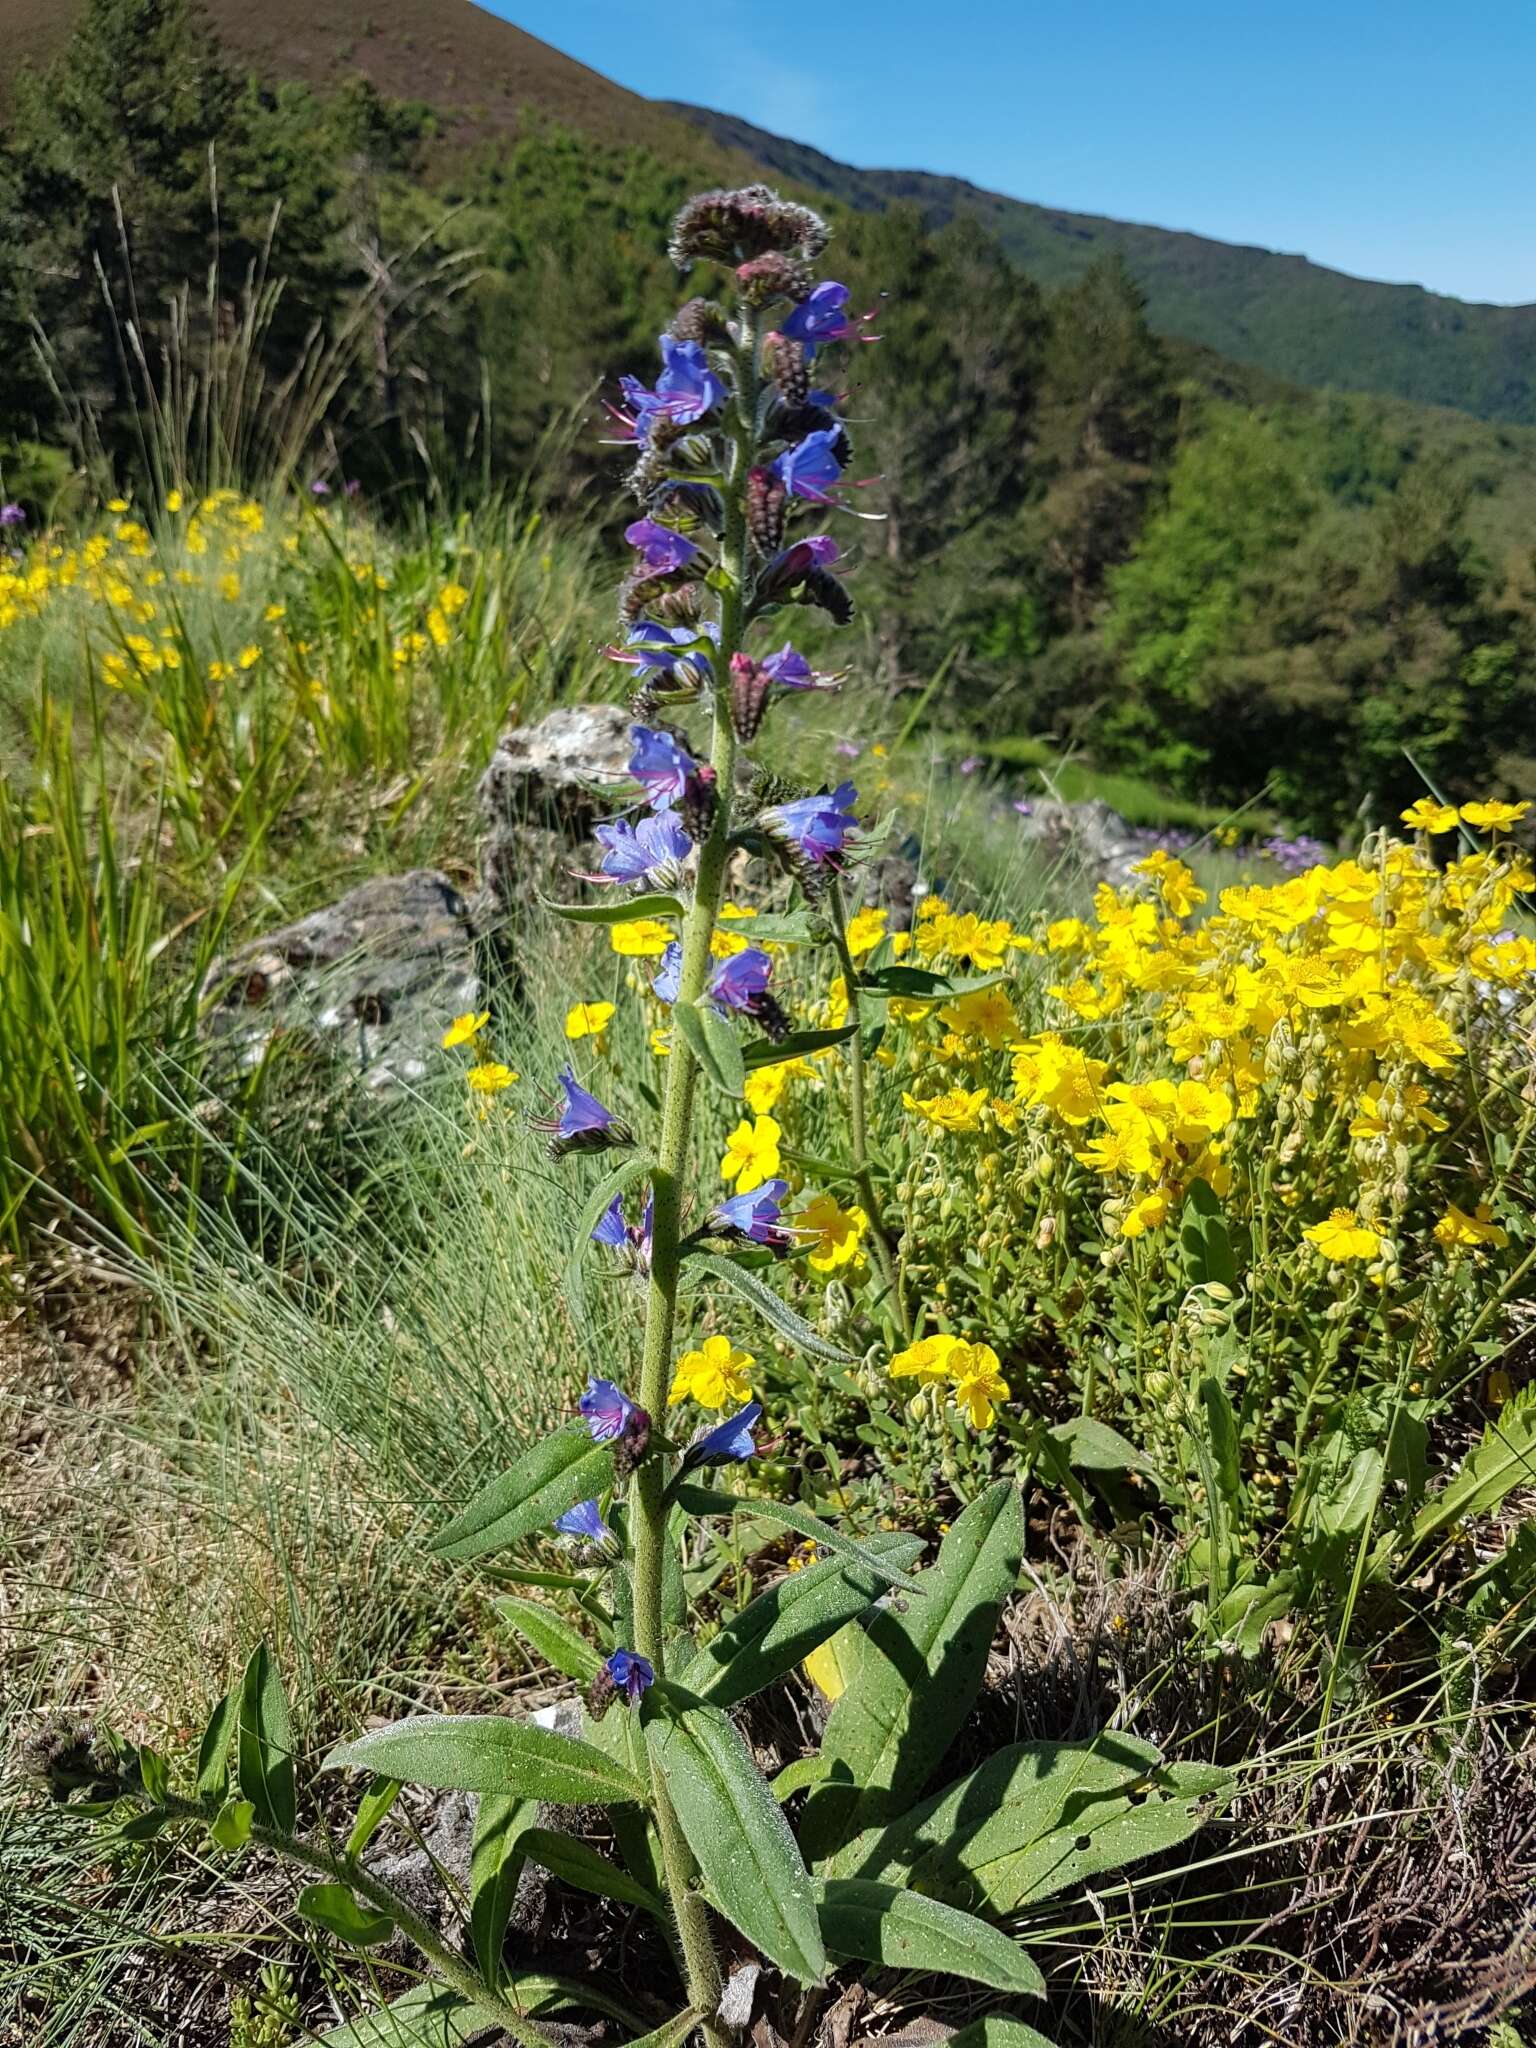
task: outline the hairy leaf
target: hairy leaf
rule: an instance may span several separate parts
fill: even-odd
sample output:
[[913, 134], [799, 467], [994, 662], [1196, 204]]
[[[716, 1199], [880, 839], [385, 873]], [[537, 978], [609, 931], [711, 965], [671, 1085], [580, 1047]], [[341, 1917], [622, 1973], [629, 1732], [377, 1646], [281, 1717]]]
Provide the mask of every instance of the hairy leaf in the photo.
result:
[[338, 1883], [308, 1885], [298, 1896], [297, 1907], [302, 1916], [354, 1947], [379, 1946], [393, 1935], [395, 1923], [388, 1915], [360, 1904], [346, 1885]]
[[708, 1004], [696, 1006], [680, 1002], [672, 1010], [672, 1021], [705, 1075], [715, 1087], [733, 1101], [740, 1101], [745, 1077], [740, 1047], [732, 1027]]
[[862, 1879], [833, 1879], [823, 1885], [820, 1909], [821, 1930], [830, 1956], [876, 1962], [888, 1967], [949, 1974], [1005, 1992], [1041, 1995], [1046, 1987], [1041, 1973], [1016, 1940], [970, 1914], [897, 1885]]
[[753, 1274], [728, 1258], [702, 1253], [688, 1260], [683, 1272], [691, 1279], [710, 1278], [729, 1286], [774, 1329], [808, 1354], [838, 1363], [855, 1363], [852, 1354], [821, 1335], [770, 1288]]
[[1455, 1522], [1493, 1511], [1514, 1487], [1536, 1481], [1536, 1382], [1517, 1393], [1486, 1426], [1485, 1433], [1447, 1485], [1419, 1511], [1411, 1533], [1415, 1542]]
[[568, 922], [606, 926], [643, 919], [656, 919], [685, 916], [687, 906], [672, 894], [653, 893], [592, 904], [563, 905], [548, 899], [540, 899], [553, 914]]
[[257, 1822], [291, 1835], [296, 1822], [296, 1800], [291, 1727], [286, 1699], [271, 1651], [263, 1641], [249, 1659], [241, 1689], [237, 1747], [240, 1790], [253, 1807]]
[[832, 1525], [796, 1503], [736, 1495], [684, 1480], [672, 1489], [674, 1504], [697, 1516], [742, 1513], [781, 1524], [853, 1562], [888, 1585], [921, 1592], [920, 1582], [908, 1579], [899, 1567], [873, 1546], [846, 1537]]
[[384, 1777], [374, 1779], [361, 1800], [346, 1847], [346, 1856], [350, 1861], [359, 1858], [396, 1802], [401, 1789], [400, 1781]]
[[551, 1609], [512, 1595], [501, 1595], [492, 1603], [497, 1614], [519, 1631], [546, 1662], [564, 1675], [584, 1684], [590, 1681], [602, 1667], [603, 1658], [581, 1633]]
[[352, 2020], [318, 2038], [314, 2048], [469, 2048], [486, 2033], [487, 2023], [461, 1995], [440, 1984], [425, 1983], [415, 1986], [386, 2007]]
[[594, 1442], [585, 1421], [575, 1420], [529, 1447], [510, 1469], [484, 1488], [428, 1545], [434, 1553], [456, 1559], [477, 1558], [535, 1532], [551, 1528], [556, 1519], [577, 1503], [608, 1491], [614, 1480], [611, 1446]]
[[321, 1768], [366, 1768], [418, 1785], [495, 1794], [509, 1792], [562, 1804], [607, 1803], [647, 1798], [646, 1786], [594, 1744], [495, 1715], [428, 1715], [407, 1718], [334, 1747]]
[[471, 1938], [482, 1977], [489, 1985], [500, 1983], [503, 1944], [524, 1860], [521, 1837], [538, 1821], [539, 1801], [504, 1793], [483, 1793], [478, 1801], [470, 1858], [470, 1914]]
[[802, 1983], [821, 1982], [826, 1966], [813, 1885], [787, 1823], [737, 1729], [723, 1711], [674, 1688], [657, 1686], [648, 1694], [645, 1730], [655, 1768], [662, 1774], [675, 1811], [715, 1905], [775, 1966]]
[[560, 1880], [580, 1890], [640, 1908], [663, 1920], [667, 1917], [663, 1899], [614, 1862], [582, 1840], [554, 1831], [536, 1827], [524, 1831], [518, 1844], [526, 1857], [546, 1869]]
[[846, 1042], [854, 1035], [854, 1026], [850, 1025], [792, 1033], [779, 1040], [764, 1039], [750, 1042], [742, 1049], [743, 1065], [749, 1070], [772, 1066], [811, 1055]]
[[227, 1794], [229, 1779], [228, 1752], [238, 1720], [241, 1692], [233, 1689], [222, 1697], [213, 1710], [199, 1746], [196, 1781], [196, 1792], [201, 1799], [222, 1803]]

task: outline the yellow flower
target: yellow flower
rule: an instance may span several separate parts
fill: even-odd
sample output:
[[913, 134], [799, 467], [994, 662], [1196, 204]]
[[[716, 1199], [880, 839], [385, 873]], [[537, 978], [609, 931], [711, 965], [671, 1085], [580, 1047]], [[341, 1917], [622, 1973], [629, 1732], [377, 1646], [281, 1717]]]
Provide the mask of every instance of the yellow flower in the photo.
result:
[[1170, 1205], [1167, 1196], [1160, 1193], [1152, 1193], [1137, 1201], [1121, 1222], [1120, 1234], [1129, 1240], [1159, 1227], [1167, 1220]]
[[814, 1239], [809, 1252], [809, 1263], [813, 1270], [825, 1273], [846, 1265], [862, 1265], [865, 1261], [860, 1244], [868, 1226], [867, 1213], [856, 1207], [844, 1212], [830, 1194], [823, 1192], [813, 1197], [792, 1221], [796, 1229], [809, 1234]]
[[609, 928], [611, 949], [619, 955], [630, 957], [660, 957], [672, 940], [672, 933], [666, 925], [655, 919], [643, 918], [616, 923]]
[[654, 1057], [664, 1057], [670, 1055], [671, 1047], [669, 1035], [663, 1027], [654, 1027], [649, 1034], [649, 1048]]
[[787, 1069], [791, 1062], [780, 1062], [756, 1068], [747, 1074], [743, 1092], [748, 1107], [758, 1116], [765, 1115], [777, 1105], [783, 1093], [787, 1078]]
[[1425, 795], [1400, 813], [1401, 821], [1411, 829], [1432, 834], [1442, 834], [1455, 828], [1458, 820], [1457, 807], [1441, 803]]
[[479, 1012], [466, 1012], [455, 1017], [442, 1035], [441, 1044], [447, 1050], [473, 1042], [488, 1023], [490, 1014], [487, 1010]]
[[1000, 987], [968, 993], [944, 1005], [939, 1012], [940, 1020], [964, 1037], [983, 1039], [990, 1047], [1000, 1047], [1015, 1030], [1015, 1020], [1008, 996]]
[[847, 1689], [848, 1678], [844, 1656], [839, 1652], [838, 1643], [844, 1632], [840, 1632], [808, 1654], [802, 1662], [801, 1669], [827, 1700], [835, 1703]]
[[938, 1333], [918, 1341], [891, 1358], [889, 1369], [892, 1378], [914, 1377], [923, 1385], [944, 1383], [948, 1378], [948, 1361], [951, 1353], [960, 1347], [960, 1340], [946, 1333]]
[[1503, 1250], [1509, 1243], [1508, 1232], [1491, 1220], [1491, 1210], [1487, 1204], [1479, 1204], [1474, 1214], [1468, 1214], [1452, 1202], [1435, 1226], [1433, 1234], [1437, 1242], [1447, 1249], [1488, 1246]]
[[451, 629], [447, 619], [440, 609], [433, 607], [427, 612], [427, 630], [434, 645], [441, 648], [447, 645], [451, 637]]
[[966, 1414], [972, 1428], [979, 1430], [989, 1428], [995, 1419], [996, 1403], [1007, 1398], [1010, 1391], [1009, 1384], [1001, 1375], [999, 1360], [990, 1346], [982, 1343], [962, 1343], [955, 1346], [946, 1359], [946, 1371], [952, 1381], [955, 1405]]
[[586, 1037], [600, 1038], [615, 1014], [615, 1005], [610, 1001], [576, 1003], [570, 1008], [566, 1016], [564, 1029], [566, 1038], [573, 1041]]
[[957, 1086], [938, 1096], [921, 1099], [904, 1090], [902, 1099], [905, 1107], [940, 1129], [953, 1134], [973, 1132], [980, 1128], [982, 1114], [988, 1103], [989, 1091], [984, 1087], [971, 1092]]
[[253, 643], [241, 649], [237, 657], [238, 666], [242, 670], [249, 670], [261, 659], [261, 648]]
[[1327, 1219], [1305, 1229], [1302, 1236], [1332, 1263], [1375, 1259], [1384, 1250], [1385, 1240], [1375, 1229], [1359, 1221], [1352, 1209], [1336, 1207]]
[[743, 1119], [728, 1136], [726, 1152], [721, 1162], [721, 1174], [726, 1181], [735, 1183], [738, 1192], [749, 1192], [777, 1174], [780, 1166], [779, 1142], [783, 1130], [772, 1116], [757, 1116], [751, 1125]]
[[230, 572], [220, 577], [217, 586], [221, 597], [227, 602], [237, 602], [241, 594], [241, 579], [237, 574]]
[[1529, 801], [1514, 803], [1489, 799], [1461, 805], [1460, 816], [1465, 823], [1492, 831], [1505, 830], [1520, 822], [1532, 808]]
[[1197, 885], [1192, 871], [1182, 862], [1160, 847], [1142, 860], [1133, 864], [1131, 872], [1154, 879], [1167, 909], [1173, 917], [1182, 919], [1207, 900], [1207, 892]]
[[846, 935], [849, 952], [855, 959], [874, 950], [885, 936], [888, 915], [886, 909], [871, 907], [859, 911], [848, 923]]
[[466, 1077], [469, 1087], [478, 1094], [495, 1094], [509, 1087], [519, 1079], [519, 1075], [503, 1063], [490, 1061], [478, 1064], [467, 1071]]
[[286, 615], [286, 605], [274, 602], [266, 607], [263, 615], [266, 622], [270, 623], [282, 620]]
[[686, 1353], [679, 1359], [668, 1398], [669, 1407], [689, 1398], [714, 1411], [737, 1406], [749, 1399], [751, 1390], [748, 1376], [756, 1360], [752, 1356], [735, 1348], [728, 1337], [718, 1334], [707, 1337], [699, 1349]]
[[444, 585], [438, 594], [438, 604], [441, 611], [451, 616], [459, 611], [469, 602], [469, 592], [465, 587], [455, 581]]

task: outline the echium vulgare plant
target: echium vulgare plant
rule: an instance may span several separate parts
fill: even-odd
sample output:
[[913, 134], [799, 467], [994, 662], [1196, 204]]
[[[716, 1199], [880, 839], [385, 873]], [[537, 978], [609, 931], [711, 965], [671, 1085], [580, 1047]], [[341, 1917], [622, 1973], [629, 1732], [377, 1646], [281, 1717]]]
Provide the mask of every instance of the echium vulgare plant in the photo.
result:
[[[776, 608], [807, 602], [849, 616], [830, 538], [792, 529], [801, 508], [833, 505], [849, 446], [828, 394], [810, 389], [812, 359], [853, 332], [844, 286], [812, 276], [827, 231], [814, 213], [756, 187], [695, 198], [677, 218], [673, 251], [680, 264], [713, 263], [731, 280], [733, 306], [693, 298], [661, 341], [664, 367], [653, 389], [628, 380], [621, 430], [639, 449], [632, 479], [646, 513], [627, 532], [640, 558], [624, 585], [622, 659], [644, 672], [631, 772], [647, 810], [598, 829], [617, 902], [573, 914], [674, 919], [680, 931], [657, 976], [675, 1024], [659, 1136], [649, 1150], [569, 1073], [547, 1131], [556, 1158], [615, 1150], [621, 1162], [592, 1192], [579, 1235], [623, 1256], [643, 1289], [647, 1315], [639, 1388], [592, 1378], [571, 1420], [527, 1449], [436, 1536], [436, 1551], [475, 1560], [542, 1536], [565, 1545], [564, 1570], [502, 1574], [572, 1593], [572, 1612], [506, 1595], [497, 1612], [584, 1695], [552, 1728], [496, 1714], [412, 1716], [339, 1745], [324, 1764], [373, 1772], [349, 1836], [299, 1832], [289, 1710], [265, 1645], [208, 1723], [190, 1789], [176, 1790], [168, 1760], [68, 1726], [47, 1739], [54, 1790], [126, 1821], [131, 1837], [194, 1823], [225, 1853], [255, 1842], [310, 1871], [300, 1912], [354, 1948], [409, 1936], [430, 1973], [381, 2011], [327, 2035], [334, 2048], [369, 2042], [466, 2042], [497, 2026], [527, 2048], [549, 2048], [539, 2015], [555, 1997], [651, 2029], [647, 2044], [724, 2043], [761, 2012], [789, 2039], [808, 2041], [830, 1972], [848, 1963], [953, 1975], [990, 1992], [961, 2036], [971, 2048], [1050, 2048], [1011, 2008], [1046, 1988], [1009, 1919], [1063, 1888], [1188, 1837], [1223, 1774], [1163, 1759], [1131, 1736], [1006, 1746], [943, 1790], [927, 1789], [980, 1692], [996, 1622], [1022, 1568], [1022, 1495], [1000, 1480], [965, 1507], [927, 1569], [913, 1573], [923, 1542], [894, 1531], [857, 1541], [797, 1503], [728, 1490], [718, 1476], [755, 1456], [756, 1402], [681, 1443], [665, 1433], [683, 1266], [733, 1287], [787, 1339], [822, 1357], [831, 1349], [751, 1268], [794, 1244], [775, 1180], [730, 1197], [684, 1233], [693, 1112], [699, 1077], [740, 1094], [745, 1064], [807, 1049], [772, 995], [769, 952], [712, 948], [729, 858], [738, 848], [786, 865], [815, 911], [794, 932], [842, 931], [835, 884], [857, 834], [852, 786], [798, 797], [773, 789], [739, 810], [738, 749], [752, 745], [775, 696], [819, 682], [792, 646], [757, 652], [754, 632]], [[503, 1954], [519, 1874], [527, 1863], [651, 1918], [678, 1985], [653, 1963], [620, 2003], [618, 1956], [584, 1982], [529, 1977]], [[462, 1946], [387, 1885], [365, 1855], [404, 1783], [479, 1795]], [[809, 1556], [713, 1633], [685, 1599], [684, 1555], [697, 1525], [746, 1511], [811, 1541]], [[817, 1749], [766, 1780], [733, 1713], [837, 1634], [845, 1682]], [[658, 721], [663, 706], [708, 717], [708, 761]], [[638, 1224], [625, 1207], [645, 1182]], [[741, 1019], [763, 1035], [743, 1048]]]

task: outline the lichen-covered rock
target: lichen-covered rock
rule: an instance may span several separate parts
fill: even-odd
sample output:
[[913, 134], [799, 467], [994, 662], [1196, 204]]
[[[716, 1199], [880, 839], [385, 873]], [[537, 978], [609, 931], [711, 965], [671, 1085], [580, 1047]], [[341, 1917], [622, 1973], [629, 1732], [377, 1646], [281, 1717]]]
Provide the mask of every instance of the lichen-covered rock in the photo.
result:
[[629, 735], [634, 715], [621, 703], [595, 703], [558, 707], [533, 726], [509, 730], [498, 743], [478, 788], [485, 831], [480, 844], [481, 881], [488, 912], [499, 915], [527, 900], [530, 885], [540, 886], [563, 856], [589, 840], [593, 825], [614, 812], [613, 788], [625, 782], [633, 745]]
[[334, 902], [215, 961], [204, 980], [205, 1032], [246, 1070], [260, 1064], [280, 1035], [300, 1035], [355, 1071], [364, 1087], [379, 1094], [419, 1083], [435, 1069], [443, 1026], [456, 1014], [479, 1005], [483, 992], [474, 939], [465, 902], [444, 874], [424, 869], [367, 881]]
[[1033, 797], [1014, 807], [1020, 812], [1020, 836], [1036, 844], [1045, 859], [1075, 866], [1096, 882], [1104, 879], [1119, 887], [1130, 878], [1132, 864], [1146, 856], [1150, 842], [1100, 798], [1069, 802], [1049, 797]]

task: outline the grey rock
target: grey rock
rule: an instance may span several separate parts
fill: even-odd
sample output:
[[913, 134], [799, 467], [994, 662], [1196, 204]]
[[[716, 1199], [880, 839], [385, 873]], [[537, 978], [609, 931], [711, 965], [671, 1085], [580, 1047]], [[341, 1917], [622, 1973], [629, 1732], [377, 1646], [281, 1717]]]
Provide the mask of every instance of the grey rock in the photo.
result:
[[446, 876], [433, 869], [371, 879], [322, 909], [249, 943], [211, 966], [203, 984], [205, 1033], [248, 1070], [257, 1065], [280, 1034], [302, 1034], [354, 1070], [367, 1090], [383, 1094], [418, 1083], [439, 1067], [440, 1034], [453, 1015], [479, 1006], [484, 991], [466, 904]]
[[626, 781], [633, 744], [628, 734], [635, 719], [626, 706], [609, 702], [558, 707], [533, 726], [512, 729], [500, 739], [477, 792], [485, 828], [480, 844], [481, 881], [488, 912], [499, 915], [526, 899], [530, 883], [550, 873], [568, 852], [589, 840], [593, 825], [612, 812], [614, 802], [603, 791]]
[[1146, 855], [1146, 840], [1102, 799], [1069, 802], [1050, 797], [1029, 798], [1029, 809], [1020, 816], [1020, 836], [1036, 845], [1047, 861], [1077, 867], [1095, 881], [1107, 880], [1119, 887], [1129, 879], [1132, 864]]

